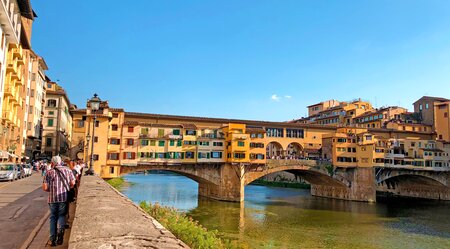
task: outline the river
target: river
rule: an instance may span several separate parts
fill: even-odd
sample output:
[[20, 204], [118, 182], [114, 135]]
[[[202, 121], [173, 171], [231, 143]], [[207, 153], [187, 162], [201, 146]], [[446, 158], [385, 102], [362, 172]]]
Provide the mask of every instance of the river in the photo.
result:
[[162, 205], [175, 207], [186, 213], [206, 228], [218, 230], [223, 237], [239, 241], [245, 248], [384, 248], [450, 248], [450, 203], [446, 202], [398, 199], [375, 203], [367, 203], [328, 199], [310, 196], [309, 190], [267, 187], [250, 185], [245, 188], [245, 204], [215, 201], [197, 197], [197, 183], [183, 176], [172, 174], [142, 174], [140, 175], [128, 175], [124, 178], [132, 184], [121, 191], [136, 203], [143, 201], [157, 202]]

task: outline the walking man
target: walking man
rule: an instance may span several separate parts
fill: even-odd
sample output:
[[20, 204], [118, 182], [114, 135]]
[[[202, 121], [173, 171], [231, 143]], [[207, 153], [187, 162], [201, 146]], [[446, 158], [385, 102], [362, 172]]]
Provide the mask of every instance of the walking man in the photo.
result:
[[50, 212], [50, 238], [51, 246], [61, 245], [63, 242], [65, 225], [66, 223], [66, 215], [68, 210], [67, 205], [68, 195], [69, 189], [73, 187], [75, 183], [75, 179], [72, 172], [69, 168], [62, 166], [62, 161], [60, 156], [54, 156], [51, 161], [51, 169], [46, 174], [44, 178], [43, 187], [42, 185], [43, 190], [49, 192], [48, 201]]

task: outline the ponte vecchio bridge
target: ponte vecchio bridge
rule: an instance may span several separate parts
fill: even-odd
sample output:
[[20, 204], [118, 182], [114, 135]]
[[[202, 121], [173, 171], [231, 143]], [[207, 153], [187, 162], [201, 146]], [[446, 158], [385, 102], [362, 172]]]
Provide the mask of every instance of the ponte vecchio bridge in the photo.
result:
[[[76, 125], [73, 131], [73, 139], [78, 158], [87, 160], [92, 156], [94, 170], [104, 178], [112, 178], [133, 172], [148, 170], [164, 170], [179, 173], [199, 183], [199, 195], [225, 201], [242, 201], [244, 197], [244, 187], [254, 181], [268, 174], [284, 171], [296, 174], [311, 184], [311, 195], [359, 201], [375, 201], [377, 190], [391, 194], [445, 200], [450, 200], [449, 187], [449, 166], [448, 153], [433, 147], [431, 152], [423, 146], [415, 150], [426, 151], [426, 156], [421, 158], [423, 165], [413, 164], [405, 157], [400, 165], [395, 165], [399, 160], [396, 153], [393, 160], [395, 167], [384, 164], [384, 156], [388, 153], [390, 140], [398, 141], [412, 138], [434, 145], [435, 135], [432, 131], [415, 132], [399, 130], [371, 128], [362, 129], [297, 123], [242, 120], [135, 113], [126, 112], [122, 109], [110, 108], [105, 100], [100, 106], [100, 110], [93, 114], [88, 108], [73, 111], [73, 121]], [[91, 155], [92, 145], [86, 139], [91, 133], [95, 125], [95, 145]]]

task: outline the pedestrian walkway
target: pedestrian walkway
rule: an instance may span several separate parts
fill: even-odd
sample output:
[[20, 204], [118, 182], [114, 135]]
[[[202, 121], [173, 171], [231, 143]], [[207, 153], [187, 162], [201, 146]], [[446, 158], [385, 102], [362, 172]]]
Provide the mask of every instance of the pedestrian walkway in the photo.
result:
[[12, 182], [2, 182], [0, 186], [0, 234], [1, 248], [21, 248], [32, 240], [33, 235], [37, 230], [39, 225], [42, 225], [48, 212], [47, 193], [41, 190], [42, 178], [40, 175], [35, 173], [35, 174], [27, 178]]

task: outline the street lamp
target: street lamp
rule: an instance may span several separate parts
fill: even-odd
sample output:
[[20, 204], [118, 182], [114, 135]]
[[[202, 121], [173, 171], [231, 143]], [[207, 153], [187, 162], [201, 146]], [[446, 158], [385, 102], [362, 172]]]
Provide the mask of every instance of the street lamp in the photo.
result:
[[[91, 145], [91, 151], [89, 167], [88, 172], [87, 170], [86, 175], [94, 175], [93, 165], [94, 157], [94, 145], [96, 118], [96, 114], [100, 107], [101, 100], [96, 93], [94, 95], [88, 102], [91, 111], [91, 115], [93, 115], [93, 125]], [[88, 139], [88, 137], [85, 138]]]

